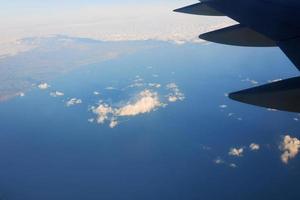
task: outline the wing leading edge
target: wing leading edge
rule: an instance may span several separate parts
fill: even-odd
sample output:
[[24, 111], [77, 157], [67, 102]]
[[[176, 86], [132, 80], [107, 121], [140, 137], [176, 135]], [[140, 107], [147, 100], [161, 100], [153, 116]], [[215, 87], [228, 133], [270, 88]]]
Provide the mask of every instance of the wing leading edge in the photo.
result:
[[[300, 71], [300, 3], [296, 0], [209, 0], [205, 0], [189, 6], [174, 10], [176, 12], [199, 15], [214, 16], [227, 16], [240, 23], [239, 24], [202, 34], [199, 38], [209, 41], [229, 45], [259, 47], [265, 47], [278, 46]], [[232, 93], [228, 96], [235, 100], [245, 103], [271, 108], [293, 112], [300, 112], [300, 83], [300, 77], [285, 80], [275, 83], [268, 84], [258, 87]]]

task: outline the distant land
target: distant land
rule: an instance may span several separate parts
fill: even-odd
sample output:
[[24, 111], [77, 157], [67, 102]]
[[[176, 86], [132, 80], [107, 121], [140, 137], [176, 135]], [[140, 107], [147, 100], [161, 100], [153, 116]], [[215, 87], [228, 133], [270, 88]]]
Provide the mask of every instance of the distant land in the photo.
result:
[[91, 64], [98, 63], [133, 53], [139, 50], [147, 48], [155, 48], [155, 42], [130, 41], [118, 42], [104, 42], [96, 40], [82, 38], [78, 38], [56, 35], [57, 36], [46, 37], [38, 38], [40, 37], [26, 38], [17, 42], [25, 48], [25, 50], [17, 54], [0, 58], [0, 71], [1, 75], [0, 80], [0, 101], [4, 101], [19, 95], [24, 92], [31, 89], [35, 85], [45, 81], [48, 81], [58, 76], [84, 66]]

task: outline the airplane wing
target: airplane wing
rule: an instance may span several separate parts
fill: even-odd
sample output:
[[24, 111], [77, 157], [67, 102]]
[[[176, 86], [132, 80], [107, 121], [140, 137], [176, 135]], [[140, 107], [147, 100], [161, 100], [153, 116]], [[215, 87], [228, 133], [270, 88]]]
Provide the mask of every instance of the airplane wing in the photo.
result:
[[[174, 10], [176, 12], [191, 14], [211, 16], [227, 16], [238, 22], [239, 24], [203, 34], [199, 36], [202, 39], [213, 42], [230, 45], [245, 46], [263, 47], [278, 46], [298, 69], [300, 70], [300, 0], [204, 0], [196, 4]], [[275, 88], [274, 85], [263, 87], [263, 91], [261, 88], [255, 88], [251, 90], [251, 95], [263, 92], [274, 92], [276, 89], [281, 91], [291, 89], [295, 89], [295, 87], [285, 87], [289, 84], [295, 84], [295, 81], [285, 81], [277, 83]], [[236, 100], [247, 103], [254, 104], [252, 99], [248, 101], [249, 89], [245, 92], [233, 93], [230, 97]], [[266, 100], [262, 103], [255, 101], [255, 105], [267, 106]], [[281, 107], [278, 109], [293, 111], [293, 108], [285, 109]], [[277, 107], [271, 103], [267, 105], [272, 108]], [[298, 84], [296, 89], [300, 89], [300, 84]], [[269, 97], [275, 98], [271, 94]], [[280, 88], [281, 84], [285, 86]], [[300, 96], [299, 98], [299, 105], [300, 107]], [[295, 104], [295, 98], [292, 103]], [[295, 112], [299, 112], [298, 108]], [[281, 95], [281, 101], [283, 99]]]
[[200, 38], [206, 40], [218, 43], [242, 46], [259, 46], [263, 47], [268, 46], [278, 46], [289, 58], [300, 71], [300, 2], [300, 1], [294, 0], [205, 0], [196, 4], [175, 10], [175, 12], [179, 12], [191, 14], [213, 16], [227, 16], [240, 23], [240, 24], [200, 35]]

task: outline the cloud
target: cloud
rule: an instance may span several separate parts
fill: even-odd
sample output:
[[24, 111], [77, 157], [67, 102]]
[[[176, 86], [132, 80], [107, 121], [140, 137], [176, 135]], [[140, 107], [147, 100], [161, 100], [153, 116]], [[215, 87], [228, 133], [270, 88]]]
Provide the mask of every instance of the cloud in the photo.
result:
[[50, 96], [55, 97], [64, 96], [64, 93], [63, 92], [55, 91], [57, 92], [52, 92], [51, 91]]
[[100, 92], [96, 91], [94, 91], [93, 94], [97, 96], [100, 95]]
[[161, 87], [161, 84], [155, 83], [150, 83], [148, 84], [150, 87], [159, 88]]
[[226, 162], [222, 159], [218, 157], [218, 158], [214, 160], [214, 163], [218, 165], [223, 164]]
[[234, 113], [228, 113], [228, 117], [230, 117], [234, 115]]
[[249, 146], [250, 150], [252, 151], [256, 151], [260, 149], [260, 145], [259, 144], [251, 143]]
[[242, 82], [248, 82], [254, 85], [260, 84], [259, 83], [259, 82], [255, 80], [249, 79], [251, 78], [245, 78], [247, 79], [243, 79]]
[[48, 89], [50, 86], [49, 84], [45, 83], [40, 83], [38, 86], [39, 89], [44, 90]]
[[66, 106], [68, 107], [73, 106], [77, 104], [81, 104], [82, 102], [82, 100], [80, 99], [75, 98], [71, 98], [70, 100], [66, 102]]
[[294, 158], [298, 154], [300, 147], [300, 141], [297, 137], [293, 138], [289, 135], [286, 135], [283, 139], [283, 140], [280, 146], [280, 150], [284, 152], [283, 153], [281, 156], [281, 160], [286, 164], [288, 164], [289, 160]]
[[161, 84], [157, 83], [146, 83], [145, 84], [144, 79], [140, 78], [140, 76], [136, 76], [136, 78], [131, 85], [127, 86], [130, 88], [143, 87], [144, 85], [144, 87], [148, 86], [152, 88], [159, 89], [157, 88], [161, 88]]
[[170, 102], [183, 101], [185, 99], [185, 95], [179, 90], [178, 86], [174, 83], [171, 83], [166, 86], [166, 88], [171, 92], [166, 96], [168, 97], [168, 101]]
[[131, 85], [127, 86], [130, 88], [132, 88], [141, 87], [145, 85], [144, 82], [145, 81], [141, 78], [139, 77], [141, 76], [137, 75], [136, 78]]
[[116, 90], [116, 88], [111, 86], [109, 86], [104, 89], [108, 90]]
[[[32, 8], [32, 12], [24, 11], [5, 15], [0, 20], [2, 30], [0, 34], [0, 44], [4, 42], [26, 37], [34, 37], [38, 36], [42, 37], [46, 35], [61, 34], [77, 37], [89, 38], [106, 41], [150, 40], [172, 41], [178, 44], [183, 44], [186, 42], [197, 42], [202, 41], [196, 36], [203, 33], [230, 25], [235, 24], [235, 22], [225, 17], [218, 17], [210, 18], [203, 16], [196, 16], [172, 12], [172, 9], [188, 5], [189, 2], [183, 3], [168, 3], [164, 2], [156, 3], [151, 2], [147, 4], [144, 3], [140, 4], [101, 4], [80, 7], [76, 8], [71, 6], [63, 7], [58, 7], [54, 13], [46, 9], [40, 7]], [[14, 45], [16, 49], [11, 50], [7, 46], [5, 53], [15, 52], [19, 48], [23, 51], [30, 47], [21, 47]]]
[[224, 160], [219, 157], [218, 158], [214, 160], [214, 163], [217, 165], [223, 165], [227, 166], [231, 168], [237, 168], [237, 165], [234, 163], [228, 163], [228, 162]]
[[140, 82], [136, 82], [128, 86], [128, 87], [132, 88], [145, 86], [144, 85], [144, 84]]
[[110, 122], [109, 127], [111, 128], [115, 128], [118, 124], [119, 123], [116, 119], [112, 119]]
[[16, 55], [20, 53], [26, 52], [32, 50], [36, 48], [37, 46], [33, 44], [26, 44], [16, 40], [17, 38], [10, 40], [5, 40], [1, 42], [1, 38], [0, 41], [0, 46], [1, 44], [0, 53], [0, 59], [3, 58]]
[[137, 78], [133, 81], [136, 82], [143, 82], [144, 80], [138, 75], [137, 74], [135, 78]]
[[244, 149], [242, 148], [231, 148], [228, 154], [231, 156], [234, 156], [239, 157], [243, 156]]
[[114, 115], [114, 111], [115, 112], [113, 108], [106, 104], [100, 104], [97, 108], [93, 109], [93, 111], [96, 115], [97, 113], [97, 122], [101, 124], [103, 124], [109, 117], [109, 115]]
[[237, 168], [237, 165], [235, 163], [231, 163], [230, 162], [229, 167], [233, 168]]
[[119, 123], [117, 118], [124, 117], [131, 117], [143, 114], [152, 112], [164, 105], [160, 102], [160, 100], [158, 94], [158, 93], [152, 91], [147, 89], [145, 89], [139, 93], [135, 96], [134, 100], [130, 101], [123, 105], [118, 107], [113, 107], [107, 104], [103, 103], [102, 103], [96, 107], [92, 107], [92, 111], [97, 115], [97, 121], [100, 125], [101, 124], [105, 123], [105, 121], [109, 121], [110, 122], [109, 126], [112, 128], [116, 127]]
[[19, 95], [20, 97], [24, 97], [25, 95], [25, 93], [24, 92], [20, 92]]
[[101, 104], [96, 108], [92, 108], [94, 113], [97, 115], [97, 119], [96, 119], [98, 124], [103, 124], [107, 121], [111, 122], [109, 124], [110, 129], [111, 128], [115, 128], [119, 123], [117, 118], [116, 109], [113, 108], [107, 104]]
[[128, 103], [128, 104], [116, 110], [117, 117], [118, 116], [133, 116], [141, 114], [148, 113], [152, 111], [161, 106], [162, 106], [161, 102], [159, 101], [158, 94], [149, 90], [145, 90], [140, 93], [139, 93], [136, 101]]
[[94, 118], [90, 118], [89, 120], [88, 118], [88, 122], [93, 123], [94, 122]]
[[[93, 106], [90, 110], [96, 115], [96, 119], [97, 123], [102, 124], [108, 122], [110, 128], [114, 128], [119, 125], [119, 119], [126, 117], [132, 117], [140, 115], [149, 113], [155, 111], [160, 108], [167, 106], [167, 102], [183, 101], [185, 97], [183, 93], [179, 90], [178, 86], [174, 83], [169, 83], [171, 84], [166, 85], [165, 90], [170, 94], [166, 95], [160, 95], [152, 89], [157, 89], [161, 87], [161, 84], [157, 83], [144, 83], [144, 80], [139, 77], [141, 76], [136, 76], [133, 84], [144, 84], [142, 85], [149, 88], [145, 88], [137, 93], [129, 100], [125, 103], [122, 101], [114, 105], [119, 105], [114, 107], [112, 104], [105, 103], [104, 101], [100, 100], [97, 106]], [[131, 85], [120, 91], [128, 89]]]
[[221, 109], [224, 109], [228, 107], [228, 106], [224, 104], [219, 106]]
[[177, 83], [170, 83], [166, 85], [166, 88], [169, 89], [174, 89], [179, 87], [175, 84]]
[[168, 99], [169, 102], [175, 102], [179, 99], [175, 96], [169, 96]]

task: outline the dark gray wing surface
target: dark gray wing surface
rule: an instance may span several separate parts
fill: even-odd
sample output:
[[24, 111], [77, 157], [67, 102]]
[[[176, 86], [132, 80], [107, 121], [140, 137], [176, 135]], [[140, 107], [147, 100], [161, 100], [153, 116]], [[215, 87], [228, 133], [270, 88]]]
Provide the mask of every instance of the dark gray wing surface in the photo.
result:
[[276, 46], [276, 43], [272, 40], [265, 36], [257, 32], [246, 26], [239, 24], [221, 29], [203, 34], [198, 37], [200, 38], [207, 41], [211, 41], [217, 43], [225, 44], [229, 45], [244, 46], [261, 47], [265, 47]]

